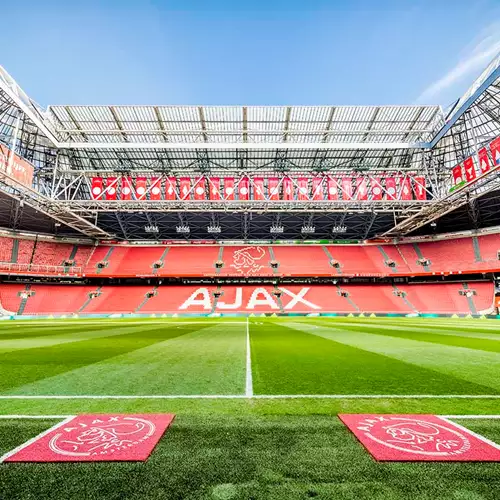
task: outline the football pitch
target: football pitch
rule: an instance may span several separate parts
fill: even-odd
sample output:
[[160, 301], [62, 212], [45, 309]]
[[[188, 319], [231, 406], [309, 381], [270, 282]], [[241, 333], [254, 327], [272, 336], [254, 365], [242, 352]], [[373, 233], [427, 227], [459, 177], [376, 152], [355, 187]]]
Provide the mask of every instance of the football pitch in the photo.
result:
[[176, 419], [146, 463], [0, 464], [0, 498], [168, 498], [189, 499], [416, 498], [497, 499], [500, 491], [500, 463], [376, 463], [337, 418], [337, 413], [427, 413], [445, 415], [500, 444], [500, 334], [495, 320], [398, 318], [235, 318], [15, 321], [0, 323], [0, 456], [38, 434], [66, 416], [82, 413], [176, 413]]

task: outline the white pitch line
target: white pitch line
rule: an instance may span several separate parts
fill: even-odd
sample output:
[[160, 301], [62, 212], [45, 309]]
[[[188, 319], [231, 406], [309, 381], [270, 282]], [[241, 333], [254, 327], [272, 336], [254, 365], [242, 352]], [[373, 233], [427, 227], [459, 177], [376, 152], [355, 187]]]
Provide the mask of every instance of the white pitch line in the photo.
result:
[[450, 424], [451, 424], [465, 432], [466, 432], [472, 435], [481, 441], [490, 445], [498, 450], [500, 450], [500, 445], [489, 439], [455, 422], [450, 421], [447, 417], [437, 415], [438, 418]]
[[18, 414], [4, 415], [0, 414], [0, 419], [66, 419], [71, 417], [72, 419], [75, 415], [26, 415]]
[[25, 448], [49, 433], [58, 428], [64, 425], [74, 419], [75, 415], [70, 416], [34, 437], [0, 457], [0, 463], [4, 462], [5, 460], [19, 451]]
[[500, 415], [484, 415], [486, 414], [476, 415], [467, 414], [465, 415], [441, 415], [440, 417], [447, 419], [500, 419]]
[[[53, 400], [104, 399], [194, 399], [247, 399], [246, 393], [236, 395], [0, 395], [0, 400]], [[252, 399], [356, 399], [500, 399], [500, 395], [434, 395], [430, 394], [416, 395], [399, 395], [395, 394], [383, 395], [338, 394], [334, 394], [316, 395], [312, 394], [299, 395], [254, 395], [251, 396]]]
[[246, 373], [245, 396], [249, 398], [253, 397], [253, 379], [252, 375], [251, 354], [250, 340], [249, 327], [249, 319], [247, 316], [246, 321]]

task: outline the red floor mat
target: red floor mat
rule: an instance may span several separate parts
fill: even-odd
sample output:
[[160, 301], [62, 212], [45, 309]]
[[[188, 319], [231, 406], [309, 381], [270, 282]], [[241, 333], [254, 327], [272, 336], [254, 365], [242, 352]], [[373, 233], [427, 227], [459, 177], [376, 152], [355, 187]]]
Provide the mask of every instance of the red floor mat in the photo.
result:
[[500, 461], [500, 446], [477, 434], [441, 417], [433, 415], [395, 415], [365, 414], [342, 414], [338, 416], [375, 459], [381, 461], [492, 461], [496, 462]]
[[2, 457], [1, 461], [10, 462], [60, 462], [105, 461], [145, 461], [149, 456], [165, 431], [174, 419], [174, 414], [95, 414], [75, 416], [60, 423]]

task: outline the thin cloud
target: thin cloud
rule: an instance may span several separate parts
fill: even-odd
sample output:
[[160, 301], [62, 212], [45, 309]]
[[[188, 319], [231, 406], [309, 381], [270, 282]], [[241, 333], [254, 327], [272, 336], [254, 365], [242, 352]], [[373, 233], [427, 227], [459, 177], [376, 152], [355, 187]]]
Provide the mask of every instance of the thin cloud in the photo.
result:
[[462, 57], [455, 66], [448, 71], [445, 75], [428, 86], [420, 95], [417, 99], [418, 103], [436, 102], [436, 99], [446, 91], [463, 82], [465, 78], [471, 76], [476, 77], [500, 51], [500, 23], [495, 23], [487, 28], [479, 39], [477, 39], [470, 45], [466, 48]]

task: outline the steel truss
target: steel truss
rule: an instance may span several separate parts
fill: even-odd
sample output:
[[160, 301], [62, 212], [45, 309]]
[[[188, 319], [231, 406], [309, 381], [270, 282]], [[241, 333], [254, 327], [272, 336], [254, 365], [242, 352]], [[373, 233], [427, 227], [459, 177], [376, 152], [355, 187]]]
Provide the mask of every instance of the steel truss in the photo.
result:
[[[12, 226], [20, 226], [19, 208], [24, 204], [91, 238], [159, 239], [171, 234], [179, 223], [191, 225], [192, 233], [184, 237], [203, 237], [209, 224], [222, 226], [222, 236], [235, 239], [262, 238], [271, 223], [288, 224], [285, 235], [294, 239], [307, 237], [299, 232], [303, 225], [314, 225], [320, 237], [341, 237], [346, 235], [332, 233], [332, 227], [349, 226], [347, 233], [350, 238], [364, 238], [378, 235], [397, 236], [413, 232], [468, 203], [472, 224], [480, 224], [474, 201], [500, 188], [499, 171], [494, 169], [468, 185], [450, 194], [450, 169], [500, 135], [500, 61], [498, 57], [446, 117], [437, 106], [369, 107], [102, 107], [56, 106], [44, 111], [30, 99], [7, 73], [0, 67], [0, 141], [35, 166], [34, 189], [21, 186], [5, 174], [0, 174], [0, 190], [20, 203], [11, 215]], [[234, 176], [237, 184], [242, 177], [267, 176], [322, 175], [357, 177], [426, 175], [427, 200], [403, 201], [399, 192], [396, 200], [307, 201], [197, 201], [177, 199], [172, 201], [131, 200], [127, 201], [91, 200], [90, 183], [91, 176], [190, 176], [194, 181], [201, 176]], [[144, 226], [159, 226], [159, 234], [144, 234]]]

